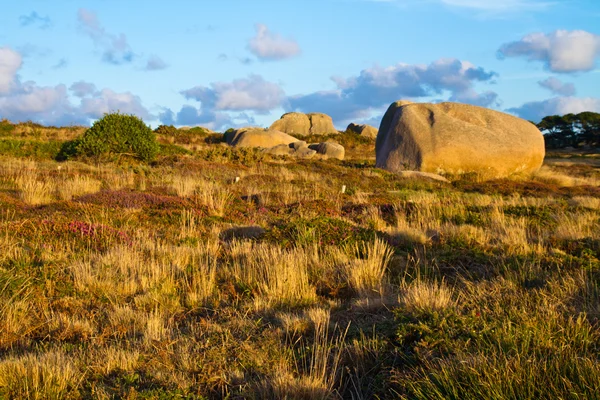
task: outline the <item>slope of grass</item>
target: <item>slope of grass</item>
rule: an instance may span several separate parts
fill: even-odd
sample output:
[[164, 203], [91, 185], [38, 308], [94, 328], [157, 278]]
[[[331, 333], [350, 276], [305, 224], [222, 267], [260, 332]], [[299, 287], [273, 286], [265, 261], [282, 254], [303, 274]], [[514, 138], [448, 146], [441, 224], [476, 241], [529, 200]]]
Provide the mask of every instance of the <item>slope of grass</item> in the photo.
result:
[[372, 161], [362, 157], [366, 144], [356, 139], [348, 162], [272, 159], [252, 150], [234, 150], [204, 141], [197, 150], [161, 147], [163, 154], [151, 166], [124, 161], [108, 165], [52, 160], [63, 141], [13, 137], [0, 140], [0, 145], [0, 245], [0, 398], [9, 398], [325, 398], [519, 398], [595, 398], [600, 391], [600, 198], [595, 167], [550, 170], [529, 180], [456, 181], [451, 184], [404, 179], [375, 168]]

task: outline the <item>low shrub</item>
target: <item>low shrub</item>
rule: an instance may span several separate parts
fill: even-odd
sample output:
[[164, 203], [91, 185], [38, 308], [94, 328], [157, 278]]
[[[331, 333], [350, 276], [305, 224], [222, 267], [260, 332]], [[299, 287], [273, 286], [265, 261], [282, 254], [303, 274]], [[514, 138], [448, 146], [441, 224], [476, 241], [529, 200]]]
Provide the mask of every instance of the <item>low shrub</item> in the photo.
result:
[[92, 127], [85, 132], [79, 140], [77, 147], [77, 154], [90, 157], [105, 158], [111, 158], [125, 156], [133, 157], [147, 162], [153, 160], [158, 153], [159, 148], [154, 132], [141, 119], [133, 115], [128, 115], [117, 113], [108, 113], [102, 118], [94, 123]]

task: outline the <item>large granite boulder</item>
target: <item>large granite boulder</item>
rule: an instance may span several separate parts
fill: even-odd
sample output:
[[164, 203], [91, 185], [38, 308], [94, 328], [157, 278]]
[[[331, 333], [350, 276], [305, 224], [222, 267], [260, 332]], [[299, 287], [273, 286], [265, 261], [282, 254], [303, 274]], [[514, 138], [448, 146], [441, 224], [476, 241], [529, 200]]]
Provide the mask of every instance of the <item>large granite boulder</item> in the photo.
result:
[[252, 147], [271, 148], [282, 144], [288, 145], [298, 140], [296, 138], [279, 131], [273, 130], [267, 130], [260, 128], [251, 128], [241, 128], [225, 134], [225, 139], [228, 144], [234, 147]]
[[273, 123], [269, 129], [276, 130], [299, 137], [314, 135], [334, 134], [338, 133], [333, 124], [331, 117], [325, 114], [317, 113], [304, 114], [304, 113], [291, 112], [285, 114], [278, 120]]
[[532, 123], [505, 113], [470, 105], [448, 102], [439, 104], [396, 102], [389, 107], [381, 123], [376, 141], [376, 166], [395, 172], [406, 170], [414, 170], [439, 174], [453, 174], [474, 173], [485, 179], [505, 177], [515, 174], [526, 174], [534, 172], [541, 167], [545, 155], [544, 140], [540, 131]]
[[372, 126], [365, 124], [360, 125], [352, 123], [350, 123], [345, 131], [352, 132], [361, 136], [371, 139], [375, 139], [378, 133], [378, 129]]

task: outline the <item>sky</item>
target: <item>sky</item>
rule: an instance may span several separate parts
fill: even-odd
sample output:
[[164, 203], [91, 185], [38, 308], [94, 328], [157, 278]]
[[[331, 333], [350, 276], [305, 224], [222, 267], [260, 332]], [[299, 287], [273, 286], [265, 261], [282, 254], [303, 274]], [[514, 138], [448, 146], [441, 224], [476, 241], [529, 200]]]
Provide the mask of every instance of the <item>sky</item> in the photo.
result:
[[547, 115], [600, 111], [600, 0], [196, 0], [146, 1], [130, 0], [24, 0], [5, 2], [0, 18], [0, 117], [14, 122], [27, 120], [54, 126], [89, 125], [110, 111], [137, 115], [150, 125], [202, 126], [219, 131], [238, 126], [268, 126], [286, 112], [322, 112], [331, 115], [337, 128], [342, 130], [351, 122], [378, 125], [389, 104], [400, 99], [422, 102], [456, 101], [487, 107], [537, 122]]

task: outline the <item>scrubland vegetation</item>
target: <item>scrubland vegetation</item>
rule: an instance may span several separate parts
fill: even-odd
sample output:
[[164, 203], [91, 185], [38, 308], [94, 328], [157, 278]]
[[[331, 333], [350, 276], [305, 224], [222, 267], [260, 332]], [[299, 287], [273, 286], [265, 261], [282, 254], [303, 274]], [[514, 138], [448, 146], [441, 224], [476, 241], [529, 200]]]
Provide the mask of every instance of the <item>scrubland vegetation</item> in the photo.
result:
[[600, 160], [586, 155], [550, 157], [537, 176], [481, 182], [475, 177], [459, 177], [449, 183], [404, 179], [374, 167], [374, 142], [347, 133], [335, 138], [346, 147], [347, 160], [311, 161], [269, 157], [255, 150], [232, 149], [219, 144], [219, 135], [196, 129], [188, 131], [160, 128], [158, 155], [149, 164], [130, 157], [101, 160], [80, 157], [56, 162], [66, 142], [78, 138], [84, 130], [3, 124], [0, 131], [0, 398], [73, 399], [331, 398], [490, 399], [591, 399], [600, 397]]

